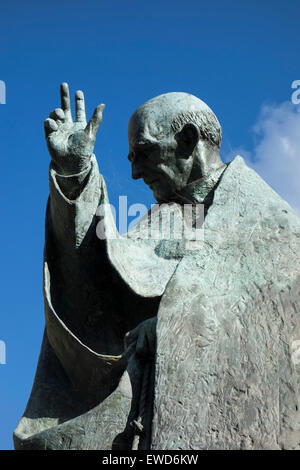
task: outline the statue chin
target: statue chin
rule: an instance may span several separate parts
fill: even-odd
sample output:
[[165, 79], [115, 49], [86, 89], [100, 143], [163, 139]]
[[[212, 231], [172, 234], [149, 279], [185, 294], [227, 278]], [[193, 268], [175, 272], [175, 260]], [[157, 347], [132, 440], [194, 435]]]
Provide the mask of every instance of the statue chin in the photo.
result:
[[172, 201], [172, 198], [170, 194], [165, 191], [157, 191], [153, 190], [153, 193], [154, 197], [158, 203], [167, 203]]
[[167, 183], [163, 183], [160, 181], [159, 181], [152, 183], [149, 187], [152, 191], [154, 197], [158, 203], [168, 202], [172, 202], [172, 197], [173, 191]]

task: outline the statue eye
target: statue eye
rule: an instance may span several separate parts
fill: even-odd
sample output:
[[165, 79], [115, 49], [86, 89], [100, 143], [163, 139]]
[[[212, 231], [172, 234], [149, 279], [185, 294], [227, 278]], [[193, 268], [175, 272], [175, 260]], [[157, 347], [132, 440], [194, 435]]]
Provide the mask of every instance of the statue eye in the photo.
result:
[[131, 161], [135, 159], [148, 159], [151, 153], [156, 149], [156, 145], [154, 145], [151, 143], [142, 143], [144, 144], [140, 144], [135, 147], [134, 152], [131, 152], [128, 157], [129, 159], [131, 158], [130, 162]]

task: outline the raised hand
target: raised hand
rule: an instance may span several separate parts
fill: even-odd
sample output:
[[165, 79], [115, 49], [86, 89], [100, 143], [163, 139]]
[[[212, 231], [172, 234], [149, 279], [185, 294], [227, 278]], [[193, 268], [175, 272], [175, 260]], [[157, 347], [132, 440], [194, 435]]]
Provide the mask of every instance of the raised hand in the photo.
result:
[[61, 108], [56, 109], [50, 113], [50, 117], [44, 121], [45, 132], [48, 149], [55, 166], [58, 172], [69, 175], [79, 173], [89, 166], [90, 157], [92, 156], [97, 132], [102, 120], [102, 115], [105, 105], [101, 104], [97, 106], [90, 120], [87, 125], [86, 118], [84, 96], [83, 91], [77, 91], [75, 95], [75, 122], [73, 122], [71, 111], [69, 89], [67, 83], [62, 83], [60, 88], [61, 94]]

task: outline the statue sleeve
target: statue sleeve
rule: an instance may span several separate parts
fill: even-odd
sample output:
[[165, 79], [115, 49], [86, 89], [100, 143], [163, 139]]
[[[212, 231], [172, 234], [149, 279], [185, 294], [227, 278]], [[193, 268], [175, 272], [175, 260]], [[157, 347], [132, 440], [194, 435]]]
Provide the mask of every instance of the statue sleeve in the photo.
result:
[[95, 156], [93, 155], [90, 168], [89, 168], [78, 174], [69, 176], [64, 176], [57, 173], [50, 164], [50, 191], [49, 206], [51, 218], [51, 228], [58, 243], [67, 248], [79, 247], [87, 232], [92, 222], [99, 204], [102, 192], [103, 179], [99, 172], [97, 162]]
[[[46, 327], [50, 343], [72, 382], [79, 388], [85, 389], [88, 396], [95, 400], [93, 394], [96, 389], [95, 382], [101, 383], [102, 394], [97, 393], [97, 400], [108, 394], [117, 383], [111, 379], [112, 370], [116, 372], [116, 380], [120, 373], [119, 361], [123, 348], [123, 338], [127, 328], [126, 321], [121, 324], [119, 318], [123, 312], [123, 306], [110, 298], [112, 289], [118, 289], [120, 284], [117, 278], [114, 284], [115, 271], [107, 256], [106, 241], [97, 238], [96, 229], [99, 218], [95, 213], [103, 197], [107, 197], [103, 190], [105, 183], [99, 172], [95, 156], [91, 160], [91, 168], [77, 175], [67, 176], [59, 175], [50, 165], [50, 195], [47, 208], [44, 256], [44, 288]], [[103, 383], [103, 374], [111, 377], [105, 387]], [[113, 219], [107, 222], [114, 225]], [[80, 367], [76, 358], [80, 358]]]
[[[46, 328], [50, 343], [72, 382], [94, 403], [99, 402], [115, 387], [125, 362], [120, 359], [124, 349], [124, 337], [126, 332], [136, 327], [141, 322], [156, 314], [159, 295], [153, 295], [149, 276], [153, 277], [153, 249], [135, 240], [123, 239], [118, 233], [111, 212], [104, 179], [99, 173], [96, 158], [93, 156], [90, 169], [77, 175], [65, 176], [58, 175], [50, 166], [50, 195], [47, 208], [44, 259], [44, 289]], [[137, 270], [146, 273], [142, 287], [143, 274], [137, 277]], [[145, 269], [145, 256], [149, 258], [149, 268]], [[140, 295], [138, 288], [143, 288], [147, 296]], [[102, 228], [100, 237], [98, 226]]]

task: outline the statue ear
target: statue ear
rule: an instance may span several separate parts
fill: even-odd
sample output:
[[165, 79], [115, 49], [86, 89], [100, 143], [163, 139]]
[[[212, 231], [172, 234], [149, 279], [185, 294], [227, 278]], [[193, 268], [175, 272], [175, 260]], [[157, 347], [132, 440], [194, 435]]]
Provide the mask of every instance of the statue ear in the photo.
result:
[[178, 150], [181, 155], [187, 158], [192, 154], [199, 140], [200, 135], [197, 127], [193, 123], [185, 124], [181, 131], [176, 134], [175, 138], [178, 144]]

